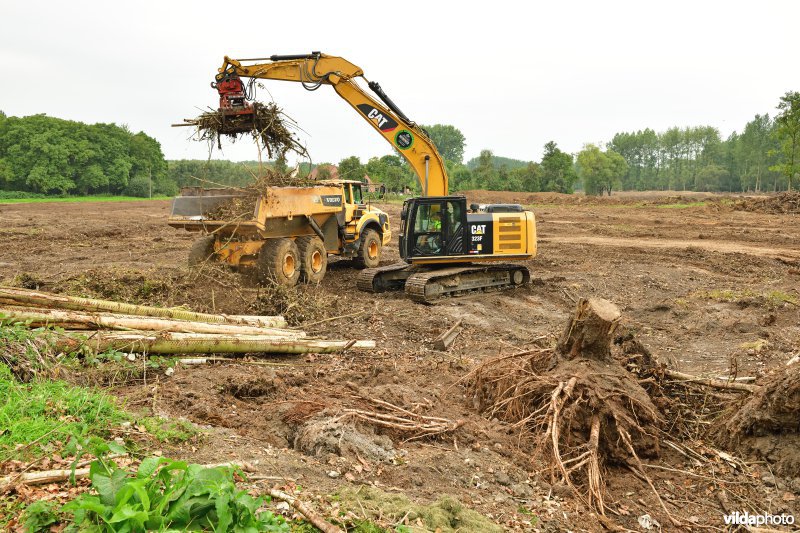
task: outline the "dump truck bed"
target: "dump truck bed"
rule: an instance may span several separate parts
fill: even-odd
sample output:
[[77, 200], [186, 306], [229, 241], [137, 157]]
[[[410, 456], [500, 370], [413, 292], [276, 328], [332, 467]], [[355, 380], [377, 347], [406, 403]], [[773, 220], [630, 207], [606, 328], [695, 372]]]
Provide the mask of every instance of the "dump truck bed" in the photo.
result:
[[173, 227], [226, 235], [237, 235], [245, 237], [258, 235], [262, 238], [309, 233], [309, 216], [321, 227], [330, 218], [344, 212], [341, 186], [321, 185], [308, 187], [269, 187], [261, 193], [237, 188], [206, 188], [194, 187], [182, 189], [180, 195], [173, 200], [171, 214], [167, 223]]

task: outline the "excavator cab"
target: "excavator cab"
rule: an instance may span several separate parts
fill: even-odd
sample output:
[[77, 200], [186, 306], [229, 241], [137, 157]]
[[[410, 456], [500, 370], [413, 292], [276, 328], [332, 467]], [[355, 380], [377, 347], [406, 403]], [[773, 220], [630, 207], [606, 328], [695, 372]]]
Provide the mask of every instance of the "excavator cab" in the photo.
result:
[[408, 262], [414, 259], [461, 256], [465, 255], [466, 198], [457, 197], [429, 197], [413, 198], [405, 201], [401, 213], [400, 256]]

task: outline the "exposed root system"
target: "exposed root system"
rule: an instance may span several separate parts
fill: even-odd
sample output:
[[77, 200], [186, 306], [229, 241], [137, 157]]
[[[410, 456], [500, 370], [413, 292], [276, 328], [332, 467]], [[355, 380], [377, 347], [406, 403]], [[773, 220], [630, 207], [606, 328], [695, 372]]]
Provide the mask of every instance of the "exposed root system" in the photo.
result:
[[245, 133], [250, 133], [255, 141], [266, 151], [270, 159], [277, 159], [284, 158], [287, 152], [291, 150], [302, 156], [307, 155], [306, 149], [300, 143], [290, 129], [298, 127], [275, 103], [262, 104], [257, 102], [253, 104], [254, 114], [235, 116], [224, 116], [220, 110], [205, 112], [193, 120], [185, 120], [186, 123], [197, 127], [199, 139], [214, 143], [221, 148], [221, 136], [228, 136], [233, 142]]
[[796, 363], [769, 375], [765, 380], [765, 385], [753, 395], [738, 402], [730, 404], [724, 415], [720, 416], [712, 431], [712, 436], [720, 445], [765, 459], [769, 458], [776, 473], [791, 477], [800, 476], [800, 364]]
[[653, 457], [659, 453], [657, 434], [660, 423], [660, 416], [647, 394], [630, 374], [617, 365], [589, 359], [562, 360], [555, 352], [547, 350], [510, 357], [503, 357], [485, 362], [471, 373], [473, 388], [483, 409], [489, 417], [496, 417], [510, 422], [536, 439], [540, 455], [551, 465], [552, 476], [577, 490], [578, 485], [584, 485], [586, 501], [600, 512], [604, 513], [602, 470], [609, 463], [637, 467], [629, 462], [635, 457]]

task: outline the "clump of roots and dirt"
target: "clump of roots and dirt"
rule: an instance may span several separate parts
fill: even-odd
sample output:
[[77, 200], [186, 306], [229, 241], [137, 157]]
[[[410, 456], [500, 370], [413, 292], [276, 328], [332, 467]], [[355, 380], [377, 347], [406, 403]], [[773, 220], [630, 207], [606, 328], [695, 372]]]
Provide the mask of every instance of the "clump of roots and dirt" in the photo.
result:
[[636, 378], [611, 357], [610, 344], [620, 319], [619, 310], [611, 303], [601, 299], [582, 300], [555, 349], [545, 348], [497, 358], [484, 362], [470, 374], [473, 390], [483, 411], [511, 423], [520, 430], [535, 435], [538, 453], [550, 465], [553, 481], [562, 481], [601, 514], [605, 515], [603, 469], [610, 464], [622, 465], [632, 469], [641, 477], [646, 478], [639, 458], [659, 455], [658, 434], [663, 421], [660, 413]]
[[307, 325], [321, 321], [336, 315], [338, 301], [329, 293], [314, 285], [288, 287], [271, 281], [258, 289], [258, 295], [251, 307], [251, 313], [259, 315], [282, 315], [290, 326]]
[[788, 477], [800, 477], [800, 363], [794, 363], [767, 375], [764, 380], [765, 384], [755, 391], [751, 396], [729, 405], [712, 430], [713, 438], [721, 445], [747, 455], [753, 455], [762, 460], [767, 460], [776, 474]]
[[193, 120], [185, 120], [186, 124], [196, 126], [199, 139], [214, 143], [220, 148], [222, 136], [227, 136], [233, 141], [248, 132], [256, 142], [260, 144], [261, 148], [266, 150], [270, 159], [276, 158], [283, 159], [288, 151], [293, 151], [302, 156], [307, 155], [306, 149], [291, 130], [297, 129], [297, 125], [274, 103], [263, 104], [256, 102], [253, 106], [254, 113], [237, 116], [225, 116], [221, 110], [205, 112]]
[[735, 201], [733, 206], [735, 210], [760, 212], [774, 214], [796, 214], [800, 213], [800, 191], [786, 191], [773, 196], [754, 198], [747, 198]]

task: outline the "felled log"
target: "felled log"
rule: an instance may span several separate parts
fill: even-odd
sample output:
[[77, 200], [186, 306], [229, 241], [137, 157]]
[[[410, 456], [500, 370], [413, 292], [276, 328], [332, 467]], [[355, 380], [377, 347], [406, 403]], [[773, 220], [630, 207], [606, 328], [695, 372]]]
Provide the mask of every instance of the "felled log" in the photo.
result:
[[613, 335], [621, 319], [621, 312], [617, 306], [605, 299], [595, 298], [586, 299], [580, 298], [573, 316], [568, 323], [557, 345], [557, 350], [567, 359], [573, 359], [578, 356], [600, 360], [610, 359], [610, 347], [613, 339]]
[[123, 314], [215, 323], [240, 324], [261, 327], [285, 327], [286, 323], [284, 318], [280, 316], [266, 316], [220, 315], [192, 312], [187, 310], [175, 308], [162, 308], [109, 301], [59, 295], [32, 290], [9, 287], [0, 287], [0, 304], [41, 307], [55, 309], [64, 309], [89, 312], [107, 312]]
[[334, 341], [299, 339], [289, 339], [264, 335], [219, 335], [194, 333], [104, 332], [97, 331], [92, 333], [69, 332], [54, 338], [53, 345], [55, 349], [66, 352], [71, 352], [84, 348], [99, 352], [114, 350], [126, 353], [171, 354], [225, 353], [276, 353], [291, 354], [314, 353], [332, 353], [354, 348], [375, 348], [375, 341]]
[[0, 307], [0, 320], [25, 322], [32, 327], [42, 327], [53, 326], [65, 329], [106, 329], [182, 332], [217, 334], [234, 334], [266, 335], [289, 338], [299, 338], [307, 336], [304, 332], [270, 327], [259, 327], [246, 325], [202, 322], [130, 315], [117, 315], [102, 313], [85, 313], [77, 311], [39, 308], [7, 307]]

